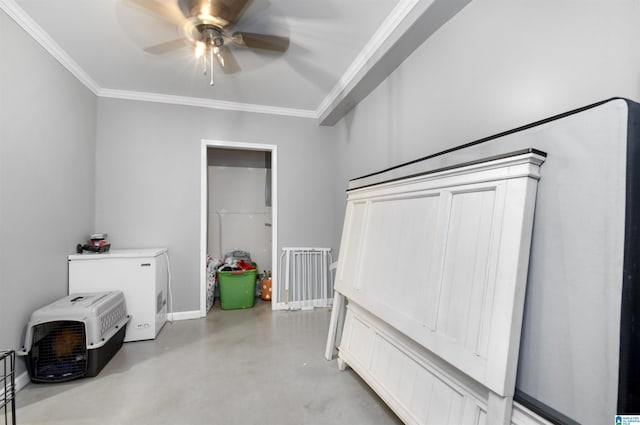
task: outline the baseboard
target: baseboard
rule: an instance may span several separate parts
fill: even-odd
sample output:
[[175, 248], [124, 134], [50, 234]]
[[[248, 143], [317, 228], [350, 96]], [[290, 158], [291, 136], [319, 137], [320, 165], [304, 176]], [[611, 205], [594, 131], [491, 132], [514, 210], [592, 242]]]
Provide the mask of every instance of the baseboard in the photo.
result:
[[[29, 383], [30, 383], [30, 378], [28, 373], [29, 372], [25, 370], [19, 375], [15, 377], [15, 391], [16, 393], [22, 389]], [[0, 387], [0, 397], [1, 399], [4, 395], [4, 387]]]
[[188, 311], [169, 313], [167, 315], [167, 320], [172, 321], [190, 320], [202, 318], [199, 310], [195, 310], [193, 311]]
[[28, 373], [29, 372], [25, 370], [19, 375], [15, 378], [16, 392], [20, 391], [22, 389], [28, 384], [30, 383], [30, 378]]

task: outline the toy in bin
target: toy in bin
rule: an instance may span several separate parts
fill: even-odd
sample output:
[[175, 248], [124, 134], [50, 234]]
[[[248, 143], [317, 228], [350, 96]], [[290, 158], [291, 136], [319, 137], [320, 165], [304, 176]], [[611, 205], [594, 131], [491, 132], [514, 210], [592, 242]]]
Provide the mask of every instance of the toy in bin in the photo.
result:
[[126, 325], [130, 319], [126, 311], [124, 296], [120, 290], [110, 292], [86, 293], [72, 294], [33, 312], [27, 327], [24, 346], [17, 354], [25, 357], [28, 371], [32, 382], [61, 382], [79, 378], [96, 376], [121, 347], [125, 338]]

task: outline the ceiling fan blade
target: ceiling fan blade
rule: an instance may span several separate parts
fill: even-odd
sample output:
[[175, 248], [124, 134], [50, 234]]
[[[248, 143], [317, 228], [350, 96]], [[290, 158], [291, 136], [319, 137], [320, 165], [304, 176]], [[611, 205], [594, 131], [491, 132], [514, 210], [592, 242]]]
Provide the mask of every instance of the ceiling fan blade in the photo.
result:
[[164, 54], [185, 47], [191, 46], [191, 43], [186, 39], [180, 38], [145, 48], [144, 51], [148, 53], [155, 54]]
[[207, 21], [207, 17], [211, 18], [223, 28], [235, 24], [250, 2], [250, 0], [179, 0], [179, 6], [186, 17], [200, 17], [203, 21]]
[[244, 32], [235, 32], [232, 36], [232, 40], [234, 44], [251, 48], [256, 48], [281, 52], [285, 52], [289, 46], [289, 38], [287, 37], [263, 34]]
[[224, 73], [229, 74], [235, 73], [241, 70], [239, 65], [230, 49], [222, 46], [216, 54], [216, 58]]
[[184, 19], [177, 10], [172, 9], [169, 7], [155, 0], [125, 0], [125, 3], [136, 6], [150, 12], [157, 17], [162, 19], [170, 23], [175, 24], [183, 24]]
[[228, 22], [228, 26], [235, 24], [246, 9], [250, 1], [248, 0], [209, 0], [212, 4], [212, 15], [221, 17]]

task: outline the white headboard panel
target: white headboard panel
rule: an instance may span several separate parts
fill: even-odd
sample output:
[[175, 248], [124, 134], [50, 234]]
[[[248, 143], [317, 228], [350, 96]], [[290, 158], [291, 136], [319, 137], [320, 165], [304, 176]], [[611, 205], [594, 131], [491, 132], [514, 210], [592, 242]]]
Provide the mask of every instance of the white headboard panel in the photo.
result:
[[[389, 358], [406, 359], [406, 346], [393, 355], [388, 341], [396, 339], [417, 344], [421, 363], [432, 365], [438, 363], [445, 376], [469, 378], [476, 382], [451, 386], [451, 403], [465, 403], [465, 389], [478, 384], [488, 392], [476, 403], [478, 419], [485, 413], [490, 418], [509, 416], [514, 389], [534, 208], [539, 167], [544, 161], [545, 153], [530, 149], [420, 175], [349, 190], [335, 288], [346, 297], [349, 304], [339, 356], [369, 381], [382, 382], [375, 370], [380, 371], [381, 360], [399, 376], [416, 367], [401, 362], [390, 362]], [[503, 412], [491, 412], [490, 392], [502, 399], [496, 408]], [[426, 372], [414, 376], [431, 376], [431, 366], [426, 366]], [[473, 400], [478, 400], [478, 391], [474, 390]], [[390, 343], [395, 349], [404, 344]], [[435, 415], [442, 418], [443, 411]]]

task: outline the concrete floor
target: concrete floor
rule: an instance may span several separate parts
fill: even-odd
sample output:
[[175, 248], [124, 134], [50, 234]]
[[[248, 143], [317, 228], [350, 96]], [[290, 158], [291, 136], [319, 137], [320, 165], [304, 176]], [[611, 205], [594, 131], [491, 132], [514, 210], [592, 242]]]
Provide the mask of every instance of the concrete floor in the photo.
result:
[[200, 424], [241, 425], [357, 424], [378, 425], [402, 423], [353, 371], [339, 372], [335, 360], [327, 362], [323, 356], [330, 311], [326, 309], [291, 312], [272, 312], [270, 303], [258, 300], [256, 307], [246, 310], [221, 311], [217, 302], [206, 319], [167, 323], [156, 340], [126, 343], [97, 377], [56, 384], [30, 384], [17, 394], [17, 425], [53, 424], [82, 425], [166, 424], [177, 425]]

